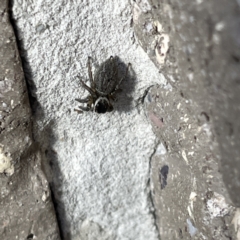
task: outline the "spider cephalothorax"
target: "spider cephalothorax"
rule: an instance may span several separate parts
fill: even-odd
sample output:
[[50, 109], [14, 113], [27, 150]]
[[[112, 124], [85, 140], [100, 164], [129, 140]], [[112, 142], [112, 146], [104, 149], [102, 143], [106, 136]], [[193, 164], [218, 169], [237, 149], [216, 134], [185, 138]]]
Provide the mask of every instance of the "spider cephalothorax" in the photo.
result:
[[93, 111], [99, 113], [104, 113], [112, 111], [113, 107], [111, 103], [112, 100], [115, 100], [115, 94], [118, 89], [122, 81], [126, 76], [130, 64], [129, 64], [124, 77], [119, 80], [118, 74], [118, 70], [115, 58], [111, 57], [105, 62], [104, 62], [96, 72], [96, 73], [93, 79], [91, 67], [90, 56], [88, 59], [88, 71], [90, 82], [90, 87], [85, 84], [82, 80], [80, 80], [82, 85], [90, 94], [89, 96], [83, 99], [77, 99], [75, 100], [81, 103], [86, 103], [87, 105], [86, 107], [80, 106], [78, 107], [82, 110], [75, 110], [81, 113], [84, 111]]

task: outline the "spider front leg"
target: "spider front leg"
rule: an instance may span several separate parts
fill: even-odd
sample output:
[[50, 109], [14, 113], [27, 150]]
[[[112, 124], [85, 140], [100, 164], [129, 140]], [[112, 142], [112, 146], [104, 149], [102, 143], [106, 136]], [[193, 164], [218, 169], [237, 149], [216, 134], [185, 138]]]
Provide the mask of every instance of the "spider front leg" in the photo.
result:
[[92, 88], [96, 89], [95, 88], [95, 85], [92, 74], [91, 58], [92, 57], [88, 57], [88, 61], [87, 66], [88, 64], [88, 73], [90, 81], [91, 87]]
[[[91, 109], [88, 105], [87, 107], [82, 107], [82, 106], [79, 106], [79, 107], [81, 110], [78, 109], [74, 109], [74, 111], [76, 111], [77, 113], [82, 114], [83, 113], [83, 111], [90, 111]], [[81, 110], [82, 110], [82, 111]]]
[[87, 97], [83, 99], [75, 99], [75, 101], [77, 101], [81, 103], [88, 103], [91, 99], [89, 95], [88, 97]]
[[79, 113], [84, 113], [82, 112], [85, 111], [90, 111], [92, 108], [93, 98], [90, 96], [85, 97], [87, 98], [81, 99], [74, 99], [77, 101], [81, 103], [87, 103], [87, 107], [79, 106], [80, 109], [83, 110], [83, 111], [82, 111], [75, 109], [73, 109]]
[[80, 76], [76, 76], [79, 78], [82, 85], [91, 95], [92, 97], [96, 97], [96, 95], [93, 89], [87, 86], [80, 78]]

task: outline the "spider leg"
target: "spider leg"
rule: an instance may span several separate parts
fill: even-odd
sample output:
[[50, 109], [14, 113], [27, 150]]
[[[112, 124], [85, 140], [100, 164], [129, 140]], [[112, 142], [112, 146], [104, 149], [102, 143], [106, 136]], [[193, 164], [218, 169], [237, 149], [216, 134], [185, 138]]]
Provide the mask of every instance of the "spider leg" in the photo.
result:
[[116, 93], [118, 93], [122, 91], [122, 89], [118, 89], [109, 95], [109, 99], [115, 102], [117, 101]]
[[82, 85], [92, 96], [96, 96], [95, 92], [89, 87], [80, 79], [80, 81]]
[[75, 110], [78, 114], [82, 114], [84, 112], [78, 109], [74, 109], [74, 112]]
[[90, 81], [91, 87], [94, 88], [95, 88], [95, 84], [93, 78], [92, 73], [91, 58], [92, 57], [88, 57], [88, 64], [87, 62], [88, 68], [88, 73]]
[[[81, 99], [74, 99], [77, 101], [81, 103], [87, 103], [87, 107], [79, 106], [80, 109], [84, 111], [89, 111], [93, 108], [91, 108], [93, 101], [92, 97], [90, 96], [85, 97], [87, 98]], [[82, 112], [81, 110], [80, 112]], [[79, 110], [78, 111], [79, 113]]]
[[111, 103], [109, 103], [109, 106], [107, 111], [109, 112], [113, 111], [113, 107]]
[[115, 76], [119, 75], [117, 74], [118, 72], [117, 64], [116, 63], [116, 58], [115, 60], [113, 56], [110, 56], [110, 59], [112, 64], [113, 74], [111, 75]]
[[[82, 107], [82, 106], [79, 106], [78, 108], [81, 109], [81, 110], [78, 110], [78, 109], [74, 109], [74, 111], [77, 111], [78, 113], [82, 113], [83, 111], [90, 111], [91, 109], [90, 107]], [[81, 111], [82, 110], [82, 111]]]
[[77, 101], [81, 103], [85, 103], [89, 102], [90, 99], [89, 96], [83, 99], [74, 99]]
[[129, 69], [131, 65], [131, 63], [128, 63], [128, 64], [124, 77], [121, 78], [115, 89], [114, 94], [117, 90], [118, 92], [119, 87], [121, 83], [127, 76]]
[[123, 90], [119, 88], [117, 88], [114, 92], [114, 94], [113, 95], [117, 93], [121, 93]]

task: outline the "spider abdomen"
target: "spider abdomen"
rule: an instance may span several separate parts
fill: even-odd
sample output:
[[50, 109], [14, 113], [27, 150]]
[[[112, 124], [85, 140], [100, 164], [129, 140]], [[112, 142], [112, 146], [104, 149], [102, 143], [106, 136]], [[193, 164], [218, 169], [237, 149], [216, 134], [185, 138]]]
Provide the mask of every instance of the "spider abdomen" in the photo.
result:
[[110, 57], [109, 59], [102, 64], [100, 66], [96, 72], [94, 77], [95, 89], [102, 94], [107, 95], [113, 93], [116, 89], [117, 86], [119, 82], [118, 74], [118, 70], [116, 65], [115, 60], [113, 57]]

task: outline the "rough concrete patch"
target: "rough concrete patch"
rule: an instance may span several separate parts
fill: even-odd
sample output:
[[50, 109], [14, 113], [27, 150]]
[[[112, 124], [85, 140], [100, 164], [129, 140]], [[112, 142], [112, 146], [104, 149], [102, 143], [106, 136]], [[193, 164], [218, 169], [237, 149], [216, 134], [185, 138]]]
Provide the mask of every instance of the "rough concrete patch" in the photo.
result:
[[102, 227], [97, 224], [87, 219], [81, 224], [79, 233], [74, 236], [76, 237], [73, 237], [73, 240], [111, 240], [116, 238], [116, 236], [113, 236], [110, 232], [105, 229], [101, 228]]
[[[151, 202], [149, 198], [149, 163], [153, 150], [156, 137], [153, 133], [143, 111], [138, 111], [136, 107], [137, 101], [147, 87], [155, 83], [164, 85], [165, 80], [143, 50], [135, 42], [133, 30], [131, 26], [132, 22], [131, 6], [129, 1], [101, 1], [76, 3], [63, 1], [46, 2], [42, 0], [38, 5], [31, 3], [20, 4], [16, 0], [13, 11], [20, 37], [23, 41], [22, 49], [27, 55], [28, 71], [32, 73], [32, 77], [28, 79], [34, 85], [33, 94], [37, 99], [42, 112], [37, 107], [35, 117], [36, 123], [34, 127], [37, 140], [42, 143], [44, 150], [52, 168], [53, 176], [51, 184], [57, 207], [64, 238], [68, 239], [78, 234], [84, 222], [89, 221], [101, 229], [105, 229], [118, 239], [157, 239], [158, 235], [154, 221]], [[122, 92], [117, 95], [117, 100], [114, 104], [114, 112], [98, 115], [88, 111], [78, 115], [73, 109], [77, 107], [76, 98], [83, 98], [87, 95], [87, 91], [81, 87], [77, 75], [81, 76], [82, 80], [89, 85], [88, 70], [86, 64], [88, 56], [92, 57], [94, 75], [98, 71], [98, 67], [111, 56], [119, 56], [118, 69], [123, 69], [131, 62], [133, 76], [123, 81], [121, 85]], [[98, 234], [99, 230], [90, 224], [84, 226], [86, 232], [94, 231]], [[39, 25], [49, 26], [43, 31]], [[41, 134], [43, 128], [49, 129]]]
[[160, 67], [163, 63], [164, 64], [169, 48], [169, 43], [170, 41], [169, 34], [166, 33], [162, 25], [159, 21], [154, 21], [153, 23], [154, 29], [154, 33], [152, 34], [156, 35], [155, 38], [155, 51], [156, 59], [158, 62], [158, 63]]
[[229, 213], [231, 209], [231, 207], [230, 205], [226, 203], [225, 199], [222, 195], [215, 192], [214, 192], [212, 196], [208, 201], [207, 199], [207, 207], [209, 211], [209, 213], [212, 218], [217, 217], [222, 217]]
[[[146, 114], [151, 120], [154, 130], [161, 141], [153, 157], [152, 164], [152, 177], [153, 181], [154, 201], [161, 237], [166, 238], [175, 239], [179, 238], [186, 239], [205, 237], [213, 235], [220, 238], [225, 233], [221, 230], [225, 223], [217, 222], [213, 222], [207, 206], [208, 202], [214, 201], [213, 194], [208, 193], [208, 189], [215, 189], [215, 192], [221, 192], [227, 196], [226, 191], [222, 186], [221, 180], [221, 176], [218, 171], [217, 159], [213, 158], [214, 155], [218, 155], [218, 151], [214, 152], [213, 148], [216, 144], [213, 140], [213, 134], [209, 118], [207, 114], [200, 110], [199, 117], [195, 118], [191, 113], [190, 102], [182, 96], [177, 94], [173, 91], [165, 90], [159, 86], [151, 88], [145, 98], [147, 102], [146, 107]], [[223, 220], [227, 213], [231, 214], [232, 206], [221, 204], [222, 208], [217, 203], [211, 205]], [[162, 170], [166, 165], [168, 168], [167, 183]], [[152, 121], [152, 114], [157, 115], [157, 119], [161, 119], [161, 125], [158, 124], [159, 120]], [[177, 212], [178, 218], [174, 218], [175, 212]], [[215, 233], [215, 225], [219, 230]], [[147, 99], [151, 99], [150, 103]]]
[[12, 161], [12, 159], [4, 153], [4, 151], [3, 147], [0, 146], [0, 173], [5, 173], [10, 176], [14, 173], [14, 167], [11, 161]]
[[41, 156], [38, 145], [33, 143], [32, 132], [31, 111], [29, 103], [27, 89], [22, 68], [22, 64], [19, 56], [14, 33], [10, 20], [11, 7], [7, 1], [1, 1], [0, 8], [0, 100], [0, 166], [1, 170], [0, 179], [1, 190], [0, 195], [0, 238], [4, 240], [21, 239], [44, 239], [59, 240], [59, 235], [58, 228], [47, 182], [41, 168]]

